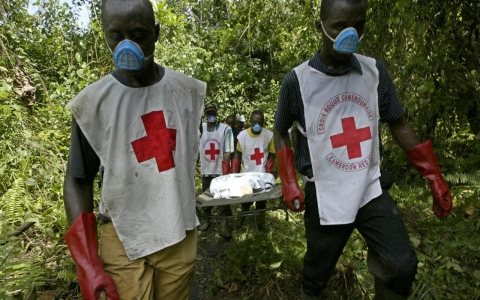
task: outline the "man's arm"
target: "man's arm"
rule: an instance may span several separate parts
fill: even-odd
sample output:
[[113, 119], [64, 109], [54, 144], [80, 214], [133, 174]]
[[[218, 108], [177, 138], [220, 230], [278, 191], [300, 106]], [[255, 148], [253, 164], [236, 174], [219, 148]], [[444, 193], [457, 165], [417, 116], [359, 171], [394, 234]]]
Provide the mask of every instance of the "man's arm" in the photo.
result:
[[277, 157], [277, 163], [278, 173], [282, 181], [282, 193], [284, 200], [284, 202], [289, 209], [293, 211], [303, 211], [305, 208], [304, 201], [304, 197], [300, 189], [296, 180], [296, 174], [293, 159], [293, 153], [291, 149], [290, 140], [288, 132], [282, 134], [276, 130], [274, 132], [274, 140]]
[[406, 152], [407, 156], [416, 168], [418, 172], [422, 175], [429, 181], [433, 196], [434, 199], [432, 208], [436, 216], [440, 218], [448, 216], [452, 209], [452, 198], [450, 192], [441, 172], [441, 171], [431, 145], [430, 140], [422, 144], [413, 129], [403, 115], [402, 117], [389, 123], [389, 127], [394, 138], [402, 149]]
[[413, 129], [404, 116], [403, 116], [398, 119], [388, 123], [388, 125], [393, 137], [399, 146], [405, 151], [410, 150], [417, 146], [421, 143], [417, 135]]
[[234, 159], [236, 159], [241, 160], [242, 156], [242, 152], [237, 149], [236, 150], [234, 153]]
[[276, 153], [285, 147], [287, 147], [291, 148], [291, 144], [290, 137], [288, 133], [288, 132], [283, 134], [278, 131], [275, 130], [274, 133], [274, 142]]
[[102, 291], [106, 292], [107, 299], [119, 299], [115, 284], [112, 279], [104, 270], [102, 261], [98, 254], [98, 238], [96, 218], [93, 213], [93, 184], [95, 175], [99, 168], [100, 161], [76, 123], [73, 119], [72, 124], [71, 144], [70, 148], [69, 161], [63, 187], [65, 209], [70, 227], [64, 236], [67, 245], [77, 266], [77, 274], [82, 294], [84, 299], [98, 299]]
[[63, 189], [64, 195], [64, 203], [68, 221], [70, 226], [77, 219], [81, 212], [92, 213], [93, 211], [93, 181], [80, 178], [75, 178], [68, 174], [66, 174], [64, 181], [64, 185]]
[[223, 155], [223, 159], [222, 157], [223, 162], [231, 163], [230, 162], [230, 158], [231, 152], [224, 152]]
[[224, 149], [222, 163], [222, 175], [227, 175], [231, 173], [230, 164], [230, 157], [232, 152], [233, 154], [234, 150], [234, 143], [232, 129], [228, 126], [227, 125], [226, 129], [223, 148]]

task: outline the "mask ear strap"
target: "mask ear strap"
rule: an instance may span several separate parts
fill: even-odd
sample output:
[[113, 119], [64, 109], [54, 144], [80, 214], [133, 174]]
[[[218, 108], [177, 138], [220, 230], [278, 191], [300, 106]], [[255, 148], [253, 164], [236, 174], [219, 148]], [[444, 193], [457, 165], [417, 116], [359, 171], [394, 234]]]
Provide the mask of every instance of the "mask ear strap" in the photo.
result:
[[328, 32], [327, 34], [324, 28], [323, 22], [321, 21], [320, 20], [321, 24], [323, 33], [333, 42], [335, 42], [335, 39], [334, 39], [328, 35]]

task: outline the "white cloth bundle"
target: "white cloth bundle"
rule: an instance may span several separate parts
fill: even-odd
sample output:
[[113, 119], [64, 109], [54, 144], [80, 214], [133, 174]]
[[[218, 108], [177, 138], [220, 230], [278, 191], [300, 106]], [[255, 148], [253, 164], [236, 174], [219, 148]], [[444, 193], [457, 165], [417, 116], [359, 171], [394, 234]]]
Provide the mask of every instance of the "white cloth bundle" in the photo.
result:
[[221, 176], [213, 179], [210, 186], [210, 192], [215, 199], [222, 198], [242, 197], [242, 196], [267, 192], [275, 185], [275, 179], [273, 175], [269, 173], [247, 172], [249, 173], [239, 173]]

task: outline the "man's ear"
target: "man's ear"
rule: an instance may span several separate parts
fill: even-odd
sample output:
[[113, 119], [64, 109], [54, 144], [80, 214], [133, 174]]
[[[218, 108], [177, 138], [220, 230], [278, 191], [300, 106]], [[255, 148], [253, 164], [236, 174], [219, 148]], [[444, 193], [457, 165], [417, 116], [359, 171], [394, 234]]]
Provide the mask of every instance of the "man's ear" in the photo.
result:
[[322, 33], [323, 32], [322, 27], [322, 22], [319, 20], [317, 20], [315, 25], [316, 29], [319, 33]]
[[155, 23], [155, 41], [157, 42], [159, 38], [160, 26], [160, 24], [157, 20]]

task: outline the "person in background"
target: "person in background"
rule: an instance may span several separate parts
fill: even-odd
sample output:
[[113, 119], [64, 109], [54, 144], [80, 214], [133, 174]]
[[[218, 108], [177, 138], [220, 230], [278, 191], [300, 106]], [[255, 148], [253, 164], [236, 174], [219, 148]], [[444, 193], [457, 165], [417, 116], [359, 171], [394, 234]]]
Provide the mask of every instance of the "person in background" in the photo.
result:
[[235, 149], [238, 141], [238, 135], [244, 128], [245, 119], [243, 115], [241, 115], [236, 118], [236, 122], [235, 127], [231, 127], [233, 128], [234, 142]]
[[[209, 188], [212, 180], [218, 176], [230, 174], [230, 157], [234, 150], [234, 146], [232, 130], [227, 124], [219, 122], [217, 118], [217, 109], [214, 104], [210, 104], [205, 107], [204, 113], [207, 121], [201, 125], [201, 135], [199, 147], [200, 158], [202, 179], [202, 190], [204, 191]], [[212, 207], [204, 207], [202, 210], [203, 218], [199, 230], [204, 231], [208, 229], [210, 225], [210, 219]], [[231, 238], [231, 232], [226, 218], [221, 218], [221, 228], [225, 238]], [[230, 205], [223, 205], [219, 207], [221, 216], [232, 216]]]
[[235, 126], [235, 116], [233, 115], [228, 115], [226, 119], [225, 118], [225, 123], [231, 127], [232, 129], [232, 131]]
[[[154, 48], [159, 36], [159, 24], [155, 22], [152, 4], [147, 0], [103, 0], [102, 5], [102, 24], [106, 43], [113, 54], [116, 70], [109, 75], [87, 86], [68, 105], [73, 115], [70, 150], [64, 185], [64, 203], [70, 227], [64, 237], [76, 265], [79, 284], [83, 298], [90, 300], [99, 299], [102, 291], [108, 299], [188, 299], [195, 267], [196, 249], [196, 227], [199, 223], [195, 211], [195, 186], [194, 177], [197, 153], [198, 131], [206, 88], [205, 83], [154, 63]], [[99, 255], [96, 217], [94, 213], [93, 186], [94, 178], [100, 169], [102, 182], [101, 198], [98, 217], [101, 221], [101, 243]]]
[[[225, 118], [225, 123], [231, 128], [234, 136], [234, 148], [235, 148], [237, 141], [237, 137], [234, 132], [235, 124], [235, 116], [233, 115], [228, 115], [226, 119]], [[234, 153], [231, 153], [230, 158], [230, 162], [233, 159], [234, 155]]]
[[[368, 244], [368, 269], [375, 277], [375, 299], [407, 299], [411, 292], [412, 283], [415, 278], [418, 260], [410, 241], [401, 214], [386, 188], [381, 186], [380, 173], [380, 154], [379, 121], [387, 123], [394, 138], [420, 173], [429, 180], [433, 195], [433, 212], [439, 218], [447, 217], [452, 209], [452, 197], [438, 165], [430, 140], [422, 144], [406, 119], [404, 111], [397, 97], [394, 86], [383, 63], [373, 58], [355, 54], [358, 44], [363, 35], [366, 22], [367, 5], [365, 0], [323, 0], [321, 4], [321, 20], [316, 23], [316, 29], [322, 36], [322, 48], [309, 60], [294, 68], [283, 80], [275, 118], [274, 134], [279, 174], [282, 181], [282, 191], [286, 205], [293, 211], [305, 211], [304, 215], [307, 243], [307, 249], [304, 259], [301, 299], [319, 299], [353, 230], [357, 229]], [[288, 131], [296, 120], [297, 134], [295, 150], [295, 168], [305, 177], [305, 199], [297, 183], [293, 157]]]
[[[275, 159], [275, 152], [273, 136], [273, 132], [263, 127], [264, 125], [264, 113], [260, 110], [254, 110], [250, 118], [250, 128], [242, 131], [238, 136], [238, 141], [232, 164], [232, 173], [238, 173], [240, 168], [240, 163], [243, 159], [244, 168], [244, 172], [251, 172], [272, 173]], [[265, 211], [260, 211], [255, 220], [258, 229], [265, 232]], [[264, 210], [266, 207], [266, 201], [257, 201], [255, 205], [257, 210]], [[244, 212], [248, 211], [253, 202], [241, 203], [242, 211]], [[245, 219], [245, 215], [237, 218], [237, 227], [243, 226]]]
[[236, 122], [236, 126], [238, 129], [240, 131], [244, 130], [245, 117], [243, 115], [239, 115], [238, 117], [237, 115]]

